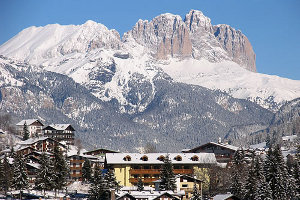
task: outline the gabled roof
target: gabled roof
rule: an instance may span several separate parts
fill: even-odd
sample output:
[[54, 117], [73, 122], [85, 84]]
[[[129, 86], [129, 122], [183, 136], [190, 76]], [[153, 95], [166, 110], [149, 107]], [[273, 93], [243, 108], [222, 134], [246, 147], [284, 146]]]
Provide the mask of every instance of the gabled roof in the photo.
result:
[[[150, 153], [146, 154], [134, 153], [108, 153], [107, 152], [106, 157], [107, 164], [162, 164], [163, 160], [158, 159], [162, 156], [166, 157], [168, 154], [170, 161], [174, 164], [215, 164], [217, 163], [216, 158], [214, 153]], [[192, 157], [194, 156], [197, 155], [199, 159], [197, 160], [193, 160]], [[175, 159], [178, 155], [181, 156], [182, 160], [177, 160]], [[147, 156], [147, 160], [140, 159], [144, 156]], [[131, 159], [126, 159], [126, 158], [130, 158]]]
[[61, 145], [62, 146], [66, 147], [66, 146], [55, 140], [49, 137], [47, 137], [41, 136], [43, 137], [34, 138], [30, 138], [27, 140], [18, 142], [17, 144], [22, 145], [22, 146], [25, 145], [30, 145], [35, 143], [39, 141], [50, 140], [54, 141]]
[[48, 129], [46, 128], [50, 127], [56, 130], [62, 130], [62, 131], [67, 129], [69, 127], [75, 131], [75, 129], [69, 124], [51, 124], [49, 125], [43, 129]]
[[26, 119], [24, 120], [23, 120], [16, 124], [18, 126], [23, 126], [25, 123], [26, 121], [26, 125], [30, 125], [37, 121], [42, 124], [43, 127], [43, 124], [37, 119]]
[[180, 178], [182, 178], [188, 180], [190, 181], [188, 182], [195, 182], [200, 183], [204, 181], [201, 180], [188, 175], [178, 175], [175, 177]]
[[160, 197], [166, 196], [172, 199], [178, 200], [180, 199], [167, 192], [166, 192], [162, 194], [153, 199], [154, 200], [159, 200], [162, 198]]
[[193, 152], [197, 150], [202, 148], [203, 147], [210, 145], [213, 145], [222, 147], [233, 151], [236, 151], [240, 148], [232, 145], [231, 145], [223, 143], [220, 143], [211, 142], [207, 143], [192, 149], [187, 152]]
[[229, 194], [219, 194], [213, 197], [213, 200], [229, 200], [227, 199], [231, 198], [235, 200], [240, 200], [240, 199], [232, 194], [228, 193]]
[[97, 149], [85, 152], [82, 154], [91, 154], [95, 153], [99, 151], [102, 151], [104, 153], [119, 153], [116, 151], [110, 150], [108, 149], [100, 148], [98, 149]]
[[131, 195], [127, 193], [115, 199], [118, 200], [119, 200], [125, 197], [127, 197], [124, 199], [136, 200], [136, 198]]

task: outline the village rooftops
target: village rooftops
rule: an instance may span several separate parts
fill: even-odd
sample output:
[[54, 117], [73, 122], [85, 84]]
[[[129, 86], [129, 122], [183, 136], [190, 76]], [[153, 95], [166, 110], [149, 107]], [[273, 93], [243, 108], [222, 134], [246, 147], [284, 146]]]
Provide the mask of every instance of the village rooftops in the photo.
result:
[[30, 125], [34, 123], [35, 122], [39, 122], [41, 125], [42, 126], [44, 125], [37, 119], [25, 119], [27, 120], [23, 120], [16, 124], [18, 126], [23, 126], [26, 122], [26, 125]]
[[72, 128], [71, 124], [51, 124], [49, 125], [45, 128], [44, 129], [51, 127], [52, 128], [56, 130], [60, 130], [63, 131], [67, 129], [69, 127], [74, 131], [75, 131], [73, 127]]
[[[130, 195], [131, 196], [137, 199], [150, 199], [148, 200], [160, 199], [160, 197], [165, 196], [172, 198], [179, 199], [181, 199], [177, 197], [181, 197], [185, 195], [185, 192], [183, 191], [176, 192], [170, 191], [132, 191], [131, 190]], [[116, 199], [120, 199], [120, 197], [122, 197], [128, 194], [129, 194], [128, 192], [120, 192], [115, 194], [119, 197]]]
[[169, 156], [169, 158], [173, 164], [217, 164], [216, 158], [214, 154], [215, 153], [150, 153], [146, 154], [134, 153], [107, 153], [106, 156], [106, 160], [107, 164], [162, 164], [166, 156]]
[[51, 140], [56, 142], [60, 145], [64, 147], [66, 147], [66, 146], [55, 140], [49, 137], [41, 136], [43, 137], [34, 138], [30, 138], [27, 140], [18, 142], [17, 144], [23, 146], [27, 145], [31, 145], [37, 142], [47, 140]]
[[205, 144], [204, 144], [195, 148], [185, 151], [182, 152], [193, 152], [197, 151], [197, 150], [207, 146], [209, 145], [213, 145], [225, 148], [235, 152], [236, 151], [240, 148], [232, 145], [231, 145], [223, 143], [210, 142]]

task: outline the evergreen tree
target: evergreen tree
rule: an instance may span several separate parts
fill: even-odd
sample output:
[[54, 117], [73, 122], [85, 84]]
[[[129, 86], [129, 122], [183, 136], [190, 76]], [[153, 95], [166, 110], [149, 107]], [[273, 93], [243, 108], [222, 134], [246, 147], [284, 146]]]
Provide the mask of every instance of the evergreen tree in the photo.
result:
[[107, 173], [105, 177], [106, 179], [108, 184], [108, 188], [111, 189], [119, 190], [119, 186], [120, 187], [118, 182], [117, 181], [115, 176], [114, 171], [113, 169], [109, 169], [107, 172]]
[[265, 172], [266, 180], [270, 185], [270, 187], [272, 191], [272, 197], [274, 200], [281, 199], [292, 199], [295, 197], [296, 193], [296, 187], [295, 182], [288, 174], [286, 165], [284, 161], [282, 153], [279, 145], [274, 149], [270, 148], [267, 154], [266, 160], [265, 163]]
[[14, 159], [13, 168], [14, 169], [12, 183], [12, 188], [13, 188], [20, 191], [20, 199], [22, 199], [21, 194], [22, 194], [22, 190], [28, 187], [28, 175], [27, 173], [25, 160], [23, 156], [17, 154]]
[[256, 156], [254, 162], [254, 176], [255, 176], [257, 181], [256, 192], [255, 196], [257, 200], [272, 200], [272, 193], [269, 185], [266, 181], [266, 179], [264, 175], [264, 172], [261, 158], [259, 157], [261, 156]]
[[173, 166], [170, 159], [169, 160], [169, 156], [165, 156], [167, 157], [164, 160], [164, 164], [162, 166], [161, 175], [160, 173], [161, 181], [159, 189], [163, 191], [168, 190], [174, 191], [175, 190], [176, 190], [175, 176], [173, 172]]
[[245, 167], [244, 154], [243, 150], [237, 150], [234, 155], [233, 162], [232, 172], [231, 179], [231, 185], [230, 189], [231, 193], [235, 195], [240, 198], [244, 198], [243, 197], [245, 193], [244, 184], [244, 177]]
[[69, 176], [69, 168], [64, 156], [57, 145], [54, 149], [53, 168], [54, 172], [53, 181], [55, 192], [55, 198], [56, 196], [56, 192], [57, 190], [61, 190], [67, 183], [67, 179]]
[[89, 160], [90, 159], [86, 159], [83, 165], [82, 170], [82, 175], [83, 181], [91, 182], [92, 178], [92, 173], [91, 164]]
[[35, 189], [42, 191], [44, 191], [44, 197], [45, 195], [45, 191], [48, 190], [52, 190], [54, 187], [54, 181], [55, 175], [52, 164], [49, 157], [44, 153], [42, 153], [39, 163], [40, 165], [35, 182]]
[[192, 195], [191, 200], [202, 200], [202, 199], [199, 189], [198, 190], [196, 182], [194, 182]]
[[244, 199], [251, 200], [257, 200], [257, 196], [255, 196], [259, 193], [257, 192], [258, 188], [258, 182], [255, 171], [254, 166], [254, 158], [253, 158], [251, 163], [248, 175], [245, 186], [245, 194]]
[[1, 162], [0, 173], [0, 178], [1, 176], [0, 182], [2, 190], [5, 192], [5, 195], [11, 186], [11, 184], [13, 176], [13, 172], [8, 160], [6, 156], [7, 155], [5, 155]]
[[297, 189], [296, 191], [297, 195], [296, 195], [299, 199], [300, 195], [300, 172], [299, 167], [300, 165], [298, 160], [297, 159], [294, 163], [293, 168], [293, 176], [295, 180], [295, 184]]
[[30, 133], [28, 129], [28, 127], [26, 123], [26, 120], [23, 126], [23, 140], [25, 140], [29, 139], [30, 135]]
[[92, 200], [109, 200], [110, 198], [110, 194], [107, 181], [104, 177], [104, 176], [101, 172], [100, 168], [97, 166], [96, 165], [94, 172], [93, 180], [89, 191], [89, 199]]
[[141, 178], [138, 178], [137, 189], [139, 191], [143, 191], [144, 189], [144, 185]]

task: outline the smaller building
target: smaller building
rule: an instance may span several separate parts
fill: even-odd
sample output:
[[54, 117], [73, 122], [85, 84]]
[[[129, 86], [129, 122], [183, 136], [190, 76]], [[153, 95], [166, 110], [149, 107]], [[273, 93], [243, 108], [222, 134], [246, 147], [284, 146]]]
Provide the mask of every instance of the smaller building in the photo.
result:
[[42, 124], [40, 120], [36, 119], [25, 119], [16, 124], [17, 133], [20, 135], [23, 135], [24, 133], [24, 124], [26, 124], [29, 132], [30, 133], [30, 137], [41, 136], [42, 134], [42, 129], [44, 125]]
[[100, 148], [98, 149], [97, 149], [90, 151], [89, 151], [82, 153], [86, 155], [101, 156], [105, 156], [106, 153], [119, 153], [116, 151], [111, 150]]
[[210, 142], [189, 150], [185, 150], [184, 153], [198, 153], [202, 152], [209, 153], [214, 153], [218, 163], [230, 163], [233, 158], [233, 156], [235, 153], [239, 148], [231, 145], [219, 142], [220, 143]]
[[54, 152], [55, 145], [56, 146], [57, 146], [62, 150], [64, 151], [66, 148], [66, 146], [51, 138], [47, 137], [41, 137], [37, 138], [31, 138], [27, 140], [19, 142], [17, 144], [18, 149], [21, 149], [21, 147], [30, 147], [34, 149], [35, 151], [46, 152]]
[[53, 124], [46, 126], [43, 130], [44, 136], [52, 138], [60, 142], [64, 141], [67, 145], [74, 145], [74, 143], [75, 129], [69, 124]]
[[89, 155], [78, 154], [74, 154], [72, 155], [68, 155], [67, 159], [68, 159], [69, 164], [70, 168], [70, 178], [74, 181], [82, 181], [82, 168], [84, 164], [85, 161], [88, 160], [91, 162], [91, 168], [95, 168], [97, 164], [102, 170], [104, 167], [104, 159], [102, 160], [97, 157]]

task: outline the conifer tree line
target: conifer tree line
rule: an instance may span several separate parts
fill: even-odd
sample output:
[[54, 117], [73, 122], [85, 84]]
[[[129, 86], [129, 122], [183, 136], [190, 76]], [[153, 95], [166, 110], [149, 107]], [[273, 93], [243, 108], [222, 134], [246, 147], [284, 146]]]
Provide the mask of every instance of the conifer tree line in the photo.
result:
[[259, 155], [253, 154], [250, 163], [246, 163], [244, 151], [239, 149], [234, 156], [231, 177], [231, 187], [230, 189], [231, 193], [244, 200], [295, 200], [300, 198], [299, 187], [300, 189], [299, 168], [299, 153], [293, 161], [289, 160], [285, 161], [279, 145], [275, 147], [270, 147], [264, 159]]
[[119, 191], [120, 187], [120, 186], [116, 179], [114, 172], [114, 170], [110, 169], [106, 171], [108, 172], [103, 172], [103, 170], [101, 170], [99, 166], [96, 166], [93, 171], [93, 175], [92, 175], [90, 180], [85, 180], [91, 183], [90, 189], [89, 192], [89, 199], [92, 200], [110, 200], [111, 198], [111, 190]]
[[[43, 151], [39, 160], [39, 168], [37, 172], [37, 176], [35, 182], [34, 189], [41, 191], [45, 196], [45, 191], [54, 190], [56, 195], [57, 190], [61, 190], [67, 184], [67, 180], [69, 177], [69, 168], [66, 160], [63, 154], [60, 150], [59, 147], [55, 146], [53, 156], [51, 157]], [[29, 180], [26, 165], [26, 158], [22, 155], [12, 152], [10, 157], [14, 159], [12, 165], [9, 163], [7, 155], [3, 157], [0, 162], [0, 186], [2, 191], [6, 193], [11, 190], [19, 190], [21, 195], [22, 191], [28, 188], [29, 184]]]

